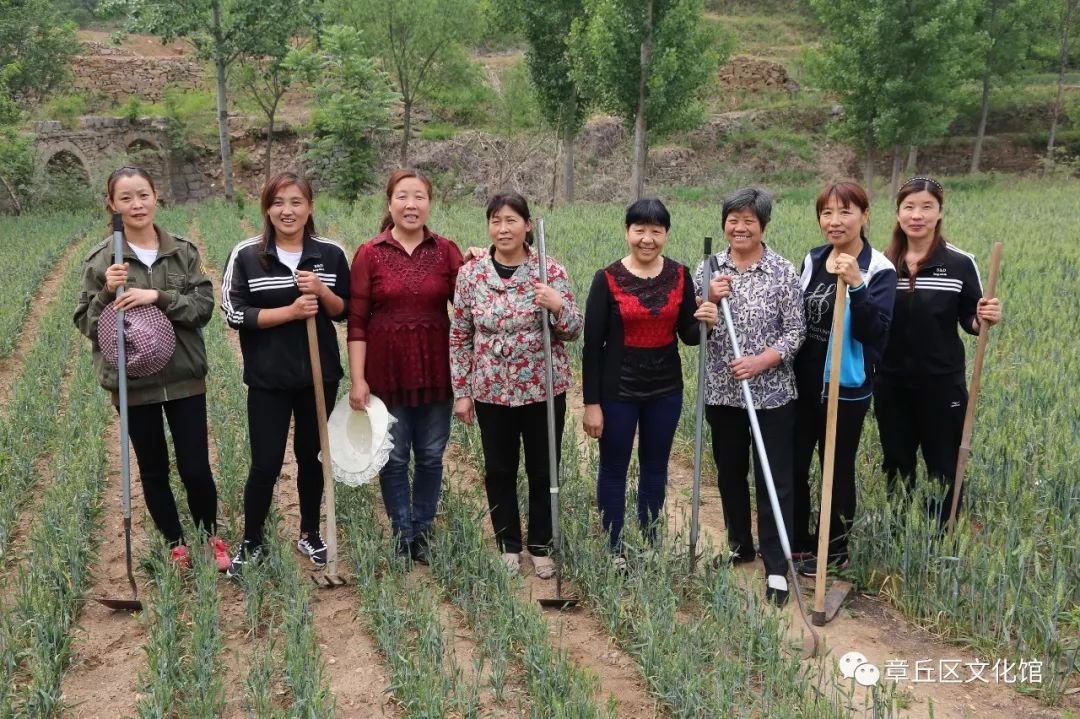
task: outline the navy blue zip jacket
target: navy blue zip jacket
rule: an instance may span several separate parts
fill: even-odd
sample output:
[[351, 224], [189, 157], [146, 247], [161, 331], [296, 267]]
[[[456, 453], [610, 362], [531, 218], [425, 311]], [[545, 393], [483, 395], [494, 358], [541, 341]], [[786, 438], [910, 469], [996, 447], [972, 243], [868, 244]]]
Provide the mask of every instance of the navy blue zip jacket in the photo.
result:
[[[888, 341], [897, 285], [897, 275], [892, 263], [865, 240], [857, 258], [863, 281], [862, 288], [848, 288], [840, 382], [840, 398], [846, 400], [864, 399], [872, 395], [874, 378]], [[820, 288], [809, 288], [813, 277], [820, 272], [832, 248], [829, 244], [811, 249], [803, 261], [800, 280], [805, 302], [808, 331], [807, 339], [795, 360], [795, 371], [800, 394], [821, 388], [821, 398], [826, 397], [830, 366], [830, 350], [833, 340], [831, 326], [835, 296], [835, 279], [825, 292]], [[813, 336], [812, 327], [829, 327], [827, 341]]]
[[[250, 387], [275, 390], [294, 390], [313, 386], [305, 321], [292, 321], [269, 328], [258, 328], [257, 320], [260, 310], [289, 306], [300, 296], [292, 270], [279, 259], [274, 242], [268, 242], [265, 253], [266, 269], [262, 266], [263, 253], [260, 235], [237, 244], [230, 254], [222, 282], [222, 305], [228, 324], [239, 331], [244, 368], [244, 382]], [[327, 383], [340, 381], [343, 376], [334, 321], [344, 321], [347, 315], [350, 289], [350, 266], [344, 250], [339, 244], [325, 238], [305, 233], [302, 253], [297, 269], [314, 272], [329, 289], [345, 301], [341, 315], [330, 317], [321, 304], [315, 317], [323, 380]]]

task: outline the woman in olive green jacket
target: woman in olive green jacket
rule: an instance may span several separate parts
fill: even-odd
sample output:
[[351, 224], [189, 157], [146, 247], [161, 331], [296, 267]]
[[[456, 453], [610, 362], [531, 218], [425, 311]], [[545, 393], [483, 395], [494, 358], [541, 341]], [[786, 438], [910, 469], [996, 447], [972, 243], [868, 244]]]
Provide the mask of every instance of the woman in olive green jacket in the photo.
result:
[[[205, 380], [207, 359], [201, 328], [209, 322], [214, 304], [211, 282], [203, 270], [198, 250], [191, 242], [163, 231], [154, 222], [157, 194], [151, 177], [142, 169], [124, 166], [110, 175], [107, 187], [107, 209], [121, 215], [124, 227], [123, 264], [114, 264], [112, 239], [95, 247], [84, 260], [83, 287], [73, 321], [82, 333], [91, 339], [95, 368], [100, 384], [111, 393], [114, 406], [118, 404], [118, 369], [104, 359], [98, 340], [98, 323], [104, 310], [112, 303], [118, 311], [154, 304], [172, 324], [176, 337], [175, 350], [163, 368], [147, 377], [128, 376], [129, 432], [149, 513], [171, 547], [171, 558], [186, 567], [190, 562], [169, 480], [169, 459], [164, 430], [163, 415], [168, 422], [180, 475], [195, 525], [212, 550], [219, 570], [226, 570], [230, 561], [226, 544], [216, 537], [217, 494], [209, 461]], [[115, 297], [120, 285], [125, 287], [120, 300]]]

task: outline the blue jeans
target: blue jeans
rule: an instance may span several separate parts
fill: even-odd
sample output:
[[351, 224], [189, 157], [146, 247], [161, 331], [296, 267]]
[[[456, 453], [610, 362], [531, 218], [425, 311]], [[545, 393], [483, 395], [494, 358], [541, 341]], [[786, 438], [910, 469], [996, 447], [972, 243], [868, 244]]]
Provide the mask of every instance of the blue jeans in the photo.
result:
[[[434, 520], [440, 493], [443, 471], [443, 454], [449, 438], [452, 403], [448, 400], [419, 405], [415, 407], [398, 406], [388, 407], [389, 412], [396, 420], [390, 430], [394, 446], [387, 462], [379, 476], [384, 505], [394, 533], [400, 540], [410, 541], [417, 536], [428, 532]], [[416, 457], [410, 498], [409, 473], [410, 453]]]
[[624, 523], [624, 511], [628, 469], [636, 430], [640, 428], [638, 446], [640, 473], [638, 489], [638, 521], [650, 541], [655, 535], [655, 524], [663, 507], [668, 476], [668, 462], [682, 403], [682, 396], [680, 392], [636, 402], [602, 401], [603, 429], [599, 442], [600, 458], [597, 485], [597, 499], [604, 529], [609, 532], [610, 548], [617, 552], [621, 547], [621, 533]]

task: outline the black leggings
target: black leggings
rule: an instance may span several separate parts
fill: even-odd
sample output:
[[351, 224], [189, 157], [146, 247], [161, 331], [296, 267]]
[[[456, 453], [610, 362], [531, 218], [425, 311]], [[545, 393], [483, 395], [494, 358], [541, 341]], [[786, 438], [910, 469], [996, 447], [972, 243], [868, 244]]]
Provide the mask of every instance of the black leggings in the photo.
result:
[[168, 448], [164, 432], [163, 411], [172, 436], [179, 476], [186, 490], [187, 501], [195, 526], [205, 534], [216, 534], [217, 495], [209, 460], [205, 393], [190, 397], [145, 405], [129, 406], [129, 437], [135, 452], [146, 506], [156, 526], [172, 547], [183, 544], [184, 538], [169, 480], [170, 471]]
[[[264, 525], [272, 502], [274, 486], [283, 465], [291, 417], [295, 423], [293, 447], [298, 467], [297, 482], [300, 510], [300, 533], [318, 533], [323, 486], [322, 470], [318, 455], [320, 451], [314, 391], [312, 387], [294, 390], [274, 390], [248, 387], [248, 423], [251, 452], [251, 465], [245, 489], [244, 502], [245, 523], [244, 540], [255, 546], [261, 545]], [[338, 382], [324, 383], [327, 407], [332, 406], [337, 394]]]

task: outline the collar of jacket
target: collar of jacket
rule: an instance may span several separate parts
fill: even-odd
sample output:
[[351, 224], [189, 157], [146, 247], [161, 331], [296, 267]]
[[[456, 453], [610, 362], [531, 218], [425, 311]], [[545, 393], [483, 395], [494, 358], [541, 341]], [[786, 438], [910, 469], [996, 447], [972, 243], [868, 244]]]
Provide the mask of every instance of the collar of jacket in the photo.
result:
[[[764, 241], [762, 241], [763, 252], [761, 257], [746, 268], [745, 272], [759, 270], [769, 274], [773, 274], [774, 268], [774, 263], [770, 255], [774, 254]], [[720, 267], [726, 266], [736, 270], [738, 273], [738, 269], [731, 257], [731, 249], [727, 246], [718, 256], [718, 263]]]
[[[867, 240], [863, 240], [862, 247], [858, 255], [857, 260], [860, 270], [864, 273], [869, 271], [871, 261], [873, 252], [872, 247]], [[814, 268], [817, 268], [827, 257], [832, 248], [832, 244], [826, 244], [810, 250], [810, 255]]]
[[518, 267], [508, 281], [504, 283], [495, 270], [494, 261], [494, 246], [490, 249], [485, 258], [481, 261], [487, 264], [487, 285], [495, 291], [506, 292], [518, 285], [525, 285], [530, 290], [532, 286], [532, 278], [539, 275], [538, 270], [539, 266], [538, 255], [529, 245], [525, 244], [526, 258]]
[[[393, 227], [391, 226], [369, 241], [374, 245], [381, 244], [388, 244], [404, 251], [404, 249], [398, 241], [393, 237], [392, 232]], [[421, 244], [428, 241], [435, 241], [438, 236], [434, 233], [425, 225], [422, 227], [423, 237]]]
[[[174, 237], [154, 223], [154, 228], [157, 234], [159, 244], [158, 251], [158, 258], [169, 256], [174, 254], [179, 251], [179, 246]], [[125, 260], [138, 260], [138, 258], [125, 236], [123, 250], [123, 255]]]
[[[303, 264], [309, 259], [322, 259], [322, 255], [318, 243], [313, 240], [311, 235], [305, 231], [303, 238], [303, 245], [298, 267]], [[280, 262], [277, 253], [276, 243], [273, 238], [267, 238], [266, 254], [273, 257]]]

